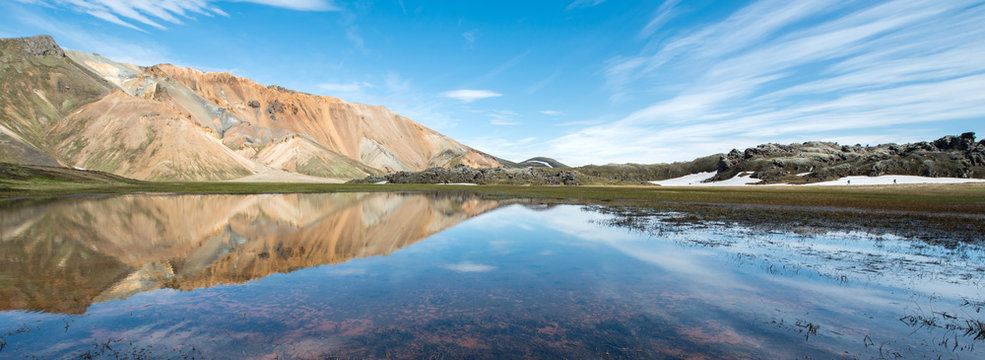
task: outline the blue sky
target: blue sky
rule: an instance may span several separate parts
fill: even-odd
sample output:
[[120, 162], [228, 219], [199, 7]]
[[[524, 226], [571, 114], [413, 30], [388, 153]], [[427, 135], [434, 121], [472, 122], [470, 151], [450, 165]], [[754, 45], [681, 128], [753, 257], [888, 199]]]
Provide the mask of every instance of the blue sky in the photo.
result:
[[112, 59], [142, 65], [169, 63], [210, 71], [225, 71], [267, 84], [364, 103], [385, 106], [478, 149], [512, 160], [545, 155], [573, 165], [634, 162], [649, 163], [684, 160], [768, 142], [786, 143], [820, 140], [867, 144], [919, 141], [967, 131], [985, 132], [985, 1], [938, 1], [769, 1], [621, 1], [617, 0], [503, 1], [185, 0], [7, 0], [0, 3], [0, 37], [51, 34], [63, 47], [98, 53]]

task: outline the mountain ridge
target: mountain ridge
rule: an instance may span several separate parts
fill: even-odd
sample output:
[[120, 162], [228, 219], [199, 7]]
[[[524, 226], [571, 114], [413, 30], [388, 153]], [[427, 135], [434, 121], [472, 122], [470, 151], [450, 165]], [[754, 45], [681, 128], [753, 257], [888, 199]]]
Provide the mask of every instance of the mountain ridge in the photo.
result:
[[143, 180], [228, 180], [272, 173], [282, 175], [274, 180], [294, 181], [312, 176], [341, 180], [388, 173], [458, 165], [492, 167], [501, 165], [496, 158], [471, 148], [384, 107], [347, 102], [335, 97], [308, 94], [273, 85], [266, 86], [228, 73], [211, 73], [164, 64], [145, 67], [115, 62], [96, 54], [61, 49], [50, 36], [0, 40], [0, 162], [92, 169]]

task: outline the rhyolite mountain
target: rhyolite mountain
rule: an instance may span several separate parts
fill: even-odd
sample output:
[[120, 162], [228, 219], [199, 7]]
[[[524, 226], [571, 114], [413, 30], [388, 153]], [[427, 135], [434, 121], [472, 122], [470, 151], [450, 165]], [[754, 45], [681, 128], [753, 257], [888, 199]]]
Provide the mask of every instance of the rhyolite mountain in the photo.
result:
[[145, 67], [115, 62], [95, 54], [62, 50], [49, 35], [26, 38], [0, 39], [0, 162], [91, 169], [143, 180], [285, 180], [349, 179], [400, 171], [419, 171], [427, 168], [463, 165], [474, 167], [496, 167], [502, 165], [496, 158], [475, 150], [384, 107], [347, 102], [334, 97], [318, 96], [261, 84], [226, 73], [209, 73], [165, 64]]

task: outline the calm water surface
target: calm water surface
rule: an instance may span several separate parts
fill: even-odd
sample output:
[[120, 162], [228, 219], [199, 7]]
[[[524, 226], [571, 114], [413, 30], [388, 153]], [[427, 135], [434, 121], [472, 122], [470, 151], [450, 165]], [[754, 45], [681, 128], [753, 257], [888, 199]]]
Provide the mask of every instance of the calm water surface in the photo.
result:
[[356, 194], [132, 196], [70, 199], [0, 208], [0, 358], [139, 358], [143, 357], [248, 358], [518, 358], [985, 358], [985, 313], [985, 250], [975, 245], [939, 246], [923, 241], [861, 231], [815, 234], [796, 234], [718, 223], [681, 224], [663, 221], [681, 214], [654, 211], [626, 222], [621, 211], [599, 206], [545, 205], [454, 196], [360, 193]]

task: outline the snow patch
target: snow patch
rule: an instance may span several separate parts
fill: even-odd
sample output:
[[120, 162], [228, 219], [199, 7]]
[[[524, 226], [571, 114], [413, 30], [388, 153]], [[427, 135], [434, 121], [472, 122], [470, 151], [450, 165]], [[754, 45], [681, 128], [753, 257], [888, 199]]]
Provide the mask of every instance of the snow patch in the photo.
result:
[[702, 182], [709, 179], [717, 173], [711, 170], [710, 172], [702, 172], [683, 176], [676, 178], [657, 181], [651, 181], [652, 184], [663, 186], [740, 186], [752, 184], [760, 182], [760, 179], [751, 178], [751, 173], [745, 172], [726, 180], [710, 182]]
[[[877, 185], [910, 184], [942, 184], [965, 183], [985, 183], [985, 179], [938, 177], [928, 177], [904, 175], [885, 175], [876, 177], [864, 176], [850, 176], [831, 181], [803, 184], [805, 186], [848, 186]], [[714, 176], [716, 172], [701, 172], [676, 178], [650, 182], [662, 186], [740, 186], [758, 183], [760, 179], [751, 178], [751, 173], [747, 172], [742, 173], [730, 179], [706, 183], [701, 181], [709, 179]], [[801, 173], [796, 176], [804, 176], [811, 173]], [[792, 185], [790, 184], [770, 184], [774, 185]]]
[[956, 178], [948, 177], [928, 177], [904, 175], [884, 175], [875, 177], [863, 176], [854, 176], [844, 177], [837, 180], [806, 184], [806, 186], [814, 186], [837, 185], [848, 186], [877, 185], [910, 184], [942, 184], [965, 183], [978, 183], [985, 182], [985, 179]]
[[554, 168], [548, 163], [543, 161], [535, 160], [530, 160], [527, 162], [531, 162], [540, 164], [544, 165], [549, 168]]

